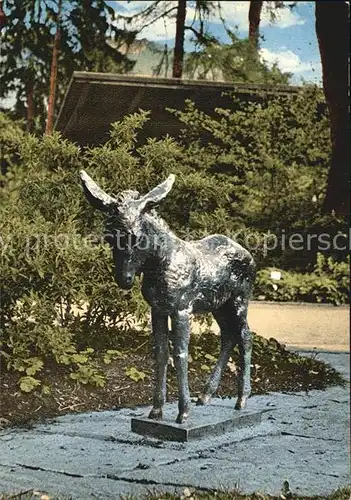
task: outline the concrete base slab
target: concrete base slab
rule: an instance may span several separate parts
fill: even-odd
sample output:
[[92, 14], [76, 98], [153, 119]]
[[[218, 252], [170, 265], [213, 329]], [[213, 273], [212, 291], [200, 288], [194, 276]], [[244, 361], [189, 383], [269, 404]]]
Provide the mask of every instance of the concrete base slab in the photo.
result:
[[168, 441], [186, 442], [203, 438], [208, 438], [212, 436], [216, 436], [239, 429], [246, 427], [251, 427], [261, 423], [263, 411], [258, 411], [254, 412], [242, 411], [233, 412], [232, 409], [224, 408], [220, 408], [218, 416], [218, 406], [214, 412], [213, 406], [206, 410], [202, 407], [197, 407], [196, 415], [192, 414], [189, 421], [183, 424], [177, 424], [169, 420], [158, 421], [145, 418], [131, 418], [131, 428], [132, 432], [146, 436]]

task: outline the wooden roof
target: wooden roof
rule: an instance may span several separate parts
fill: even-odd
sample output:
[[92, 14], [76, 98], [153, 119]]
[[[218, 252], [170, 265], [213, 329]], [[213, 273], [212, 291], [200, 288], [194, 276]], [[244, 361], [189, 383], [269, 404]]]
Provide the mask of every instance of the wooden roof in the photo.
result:
[[296, 93], [299, 87], [274, 85], [270, 87], [263, 85], [241, 84], [232, 84], [225, 82], [179, 80], [171, 79], [103, 73], [74, 72], [63, 103], [61, 107], [55, 129], [61, 131], [63, 136], [80, 145], [97, 145], [106, 142], [109, 136], [110, 124], [121, 119], [125, 115], [132, 113], [140, 109], [151, 111], [151, 117], [141, 133], [141, 139], [148, 137], [161, 137], [167, 133], [176, 137], [183, 125], [165, 108], [183, 109], [185, 99], [190, 99], [195, 102], [198, 108], [204, 111], [209, 112], [217, 107], [228, 108], [233, 108], [233, 102], [231, 97], [222, 93], [233, 92], [235, 96], [243, 100], [258, 100], [263, 91], [267, 95], [287, 94]]

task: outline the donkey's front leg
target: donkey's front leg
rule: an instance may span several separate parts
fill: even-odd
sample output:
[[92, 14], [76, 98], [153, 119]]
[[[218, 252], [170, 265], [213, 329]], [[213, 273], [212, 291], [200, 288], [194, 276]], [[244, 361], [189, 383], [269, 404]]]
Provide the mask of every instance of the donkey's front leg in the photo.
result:
[[179, 398], [179, 412], [175, 423], [182, 423], [188, 418], [190, 403], [190, 397], [188, 383], [188, 349], [190, 334], [190, 313], [186, 310], [181, 310], [171, 316], [172, 322], [172, 331], [174, 338], [174, 359], [177, 375]]
[[162, 420], [163, 416], [163, 406], [166, 400], [166, 384], [167, 366], [169, 357], [168, 340], [168, 316], [159, 313], [152, 309], [152, 330], [154, 346], [153, 346], [155, 358], [155, 376], [156, 380], [153, 399], [153, 407], [149, 415], [150, 419]]
[[252, 341], [252, 335], [247, 325], [246, 320], [239, 336], [238, 346], [239, 348], [239, 356], [240, 370], [238, 384], [238, 398], [235, 407], [236, 410], [244, 409], [246, 406], [247, 400], [250, 395], [251, 391], [250, 377], [251, 367]]

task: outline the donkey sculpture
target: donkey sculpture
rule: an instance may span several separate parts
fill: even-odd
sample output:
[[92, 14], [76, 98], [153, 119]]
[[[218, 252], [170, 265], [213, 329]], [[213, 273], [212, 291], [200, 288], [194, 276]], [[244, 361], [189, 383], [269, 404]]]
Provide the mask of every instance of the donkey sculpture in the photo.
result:
[[[156, 378], [152, 409], [148, 418], [162, 420], [166, 394], [166, 373], [169, 356], [169, 333], [172, 337], [174, 362], [176, 366], [179, 395], [179, 413], [175, 422], [184, 423], [189, 415], [190, 397], [188, 383], [188, 348], [190, 332], [190, 317], [192, 313], [211, 312], [219, 325], [221, 334], [221, 350], [219, 358], [203, 392], [198, 399], [198, 404], [206, 404], [217, 388], [234, 346], [238, 345], [240, 357], [237, 409], [243, 409], [250, 394], [250, 370], [252, 342], [247, 322], [248, 303], [255, 275], [255, 265], [251, 253], [224, 235], [212, 235], [198, 241], [184, 241], [177, 237], [157, 214], [154, 208], [171, 190], [176, 176], [172, 175], [144, 196], [133, 190], [122, 191], [116, 198], [107, 194], [82, 170], [81, 177], [85, 194], [92, 206], [107, 214], [106, 228], [110, 236], [115, 268], [115, 279], [121, 288], [130, 290], [136, 275], [143, 274], [142, 295], [151, 307], [152, 329], [156, 362], [155, 372]], [[169, 316], [171, 320], [171, 333], [168, 329]]]

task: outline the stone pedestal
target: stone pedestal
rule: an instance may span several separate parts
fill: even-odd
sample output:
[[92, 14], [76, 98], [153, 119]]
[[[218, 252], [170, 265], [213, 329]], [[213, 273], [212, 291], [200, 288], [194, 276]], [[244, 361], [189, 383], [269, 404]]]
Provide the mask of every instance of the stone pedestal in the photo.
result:
[[132, 418], [131, 423], [131, 428], [132, 432], [162, 440], [184, 442], [219, 435], [228, 432], [232, 432], [240, 428], [255, 426], [261, 422], [263, 412], [246, 410], [236, 411], [231, 408], [226, 407], [222, 407], [217, 404], [203, 407], [192, 407], [188, 422], [181, 424], [176, 424], [175, 420], [177, 413], [177, 406], [175, 403], [172, 407], [173, 411], [169, 410], [165, 412], [164, 420], [157, 421], [146, 418]]

